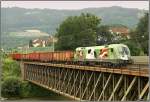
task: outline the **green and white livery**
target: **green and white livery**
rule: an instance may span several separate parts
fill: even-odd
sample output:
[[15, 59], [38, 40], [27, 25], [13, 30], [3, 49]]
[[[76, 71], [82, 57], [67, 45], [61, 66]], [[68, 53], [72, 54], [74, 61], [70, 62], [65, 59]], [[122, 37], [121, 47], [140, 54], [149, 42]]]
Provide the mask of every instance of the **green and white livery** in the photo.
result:
[[104, 62], [119, 63], [123, 63], [121, 62], [125, 63], [125, 62], [127, 63], [131, 61], [131, 58], [130, 51], [127, 45], [121, 44], [109, 44], [111, 45], [98, 46], [84, 47], [80, 47], [76, 48], [75, 55], [74, 57], [76, 61], [99, 61]]

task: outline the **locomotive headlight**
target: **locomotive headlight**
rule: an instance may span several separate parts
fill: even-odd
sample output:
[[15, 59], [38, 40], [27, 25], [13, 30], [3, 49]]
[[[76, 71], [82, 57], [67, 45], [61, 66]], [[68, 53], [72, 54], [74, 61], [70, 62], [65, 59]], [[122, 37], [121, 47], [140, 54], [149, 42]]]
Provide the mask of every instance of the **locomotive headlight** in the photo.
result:
[[128, 55], [122, 55], [121, 58], [123, 60], [128, 60], [128, 58], [129, 60]]

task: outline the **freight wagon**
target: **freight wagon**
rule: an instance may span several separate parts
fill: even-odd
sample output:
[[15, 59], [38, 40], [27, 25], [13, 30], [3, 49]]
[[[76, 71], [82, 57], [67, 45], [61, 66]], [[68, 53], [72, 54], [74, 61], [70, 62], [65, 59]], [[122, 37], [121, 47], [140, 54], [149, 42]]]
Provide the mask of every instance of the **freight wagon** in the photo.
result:
[[12, 58], [16, 60], [34, 61], [46, 62], [61, 63], [71, 63], [83, 65], [83, 64], [93, 65], [99, 65], [107, 67], [112, 67], [112, 66], [116, 67], [119, 66], [124, 66], [128, 64], [132, 63], [132, 61], [129, 48], [126, 45], [122, 44], [112, 44], [108, 45], [100, 46], [82, 47], [78, 47], [75, 51], [64, 51], [46, 52], [41, 52], [37, 53], [37, 52], [26, 54], [22, 54], [16, 53], [11, 55]]

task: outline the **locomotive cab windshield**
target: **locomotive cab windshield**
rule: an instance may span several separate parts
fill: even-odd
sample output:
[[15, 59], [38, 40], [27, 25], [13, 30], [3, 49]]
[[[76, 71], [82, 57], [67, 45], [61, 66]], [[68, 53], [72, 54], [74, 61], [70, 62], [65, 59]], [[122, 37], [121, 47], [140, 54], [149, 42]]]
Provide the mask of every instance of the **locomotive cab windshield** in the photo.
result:
[[126, 47], [122, 47], [122, 50], [124, 54], [129, 55], [129, 52], [127, 48]]
[[120, 49], [121, 59], [124, 60], [129, 60], [130, 54], [129, 50], [127, 46], [121, 46]]

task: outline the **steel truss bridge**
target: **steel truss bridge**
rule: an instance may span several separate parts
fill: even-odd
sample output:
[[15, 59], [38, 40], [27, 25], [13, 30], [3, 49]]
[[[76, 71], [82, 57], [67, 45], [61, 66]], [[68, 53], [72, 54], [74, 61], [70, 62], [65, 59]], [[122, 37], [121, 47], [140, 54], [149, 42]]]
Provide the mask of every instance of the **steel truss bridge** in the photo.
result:
[[132, 101], [143, 100], [145, 101], [150, 99], [149, 96], [149, 79], [148, 66], [146, 67], [142, 65], [136, 65], [130, 66], [123, 68], [103, 68], [99, 66], [84, 66], [72, 64], [67, 65], [69, 64], [50, 63], [32, 62], [20, 62], [21, 70], [23, 79], [42, 87], [60, 94], [71, 98], [75, 100], [80, 100], [101, 101]]

